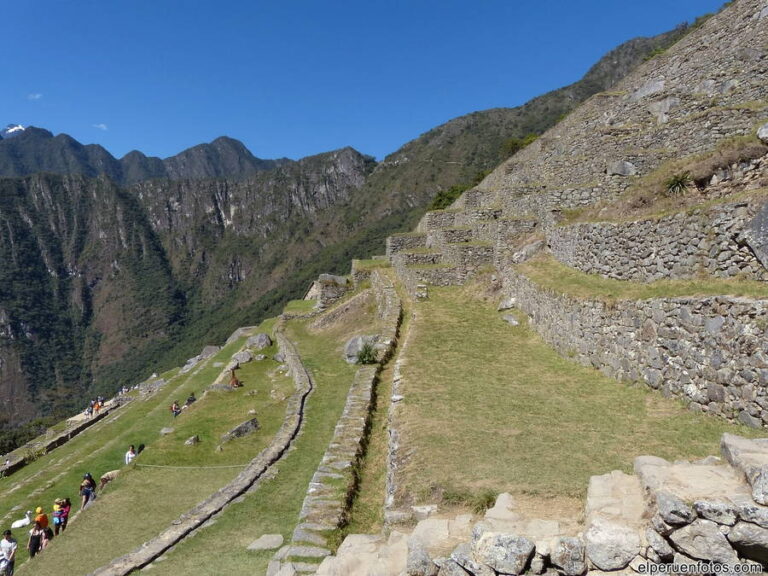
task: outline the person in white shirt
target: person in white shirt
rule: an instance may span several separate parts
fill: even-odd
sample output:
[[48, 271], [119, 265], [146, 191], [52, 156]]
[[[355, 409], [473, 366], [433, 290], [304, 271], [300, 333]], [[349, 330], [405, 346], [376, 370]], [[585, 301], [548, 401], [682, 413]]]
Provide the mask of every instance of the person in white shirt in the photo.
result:
[[17, 541], [12, 537], [12, 533], [10, 530], [6, 530], [0, 543], [0, 574], [7, 576], [13, 576], [14, 572], [15, 557], [17, 548]]
[[127, 465], [131, 463], [135, 458], [136, 457], [136, 453], [134, 445], [130, 445], [129, 450], [126, 452], [125, 457], [125, 464]]

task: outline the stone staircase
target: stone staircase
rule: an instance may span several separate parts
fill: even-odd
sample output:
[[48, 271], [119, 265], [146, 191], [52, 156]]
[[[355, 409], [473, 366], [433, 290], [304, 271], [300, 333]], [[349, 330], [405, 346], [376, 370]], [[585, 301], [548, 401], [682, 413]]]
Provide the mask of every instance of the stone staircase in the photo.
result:
[[721, 443], [722, 458], [712, 456], [695, 462], [671, 462], [652, 456], [637, 457], [632, 475], [617, 471], [590, 478], [584, 516], [553, 519], [532, 518], [509, 494], [500, 494], [495, 505], [479, 519], [465, 514], [454, 517], [430, 516], [418, 522], [412, 530], [392, 529], [388, 535], [349, 535], [335, 554], [324, 559], [317, 572], [318, 576], [467, 576], [493, 576], [497, 574], [557, 574], [567, 576], [613, 572], [622, 574], [649, 573], [649, 564], [686, 564], [707, 563], [752, 565], [753, 570], [768, 566], [768, 459], [768, 439], [754, 440], [724, 433]]
[[462, 285], [477, 272], [497, 266], [499, 255], [505, 253], [506, 248], [535, 229], [537, 221], [525, 218], [504, 219], [503, 209], [492, 205], [495, 195], [474, 189], [464, 193], [450, 209], [427, 212], [418, 225], [415, 232], [390, 236], [387, 240], [386, 255], [411, 294], [416, 294], [418, 286], [429, 285], [437, 286]]

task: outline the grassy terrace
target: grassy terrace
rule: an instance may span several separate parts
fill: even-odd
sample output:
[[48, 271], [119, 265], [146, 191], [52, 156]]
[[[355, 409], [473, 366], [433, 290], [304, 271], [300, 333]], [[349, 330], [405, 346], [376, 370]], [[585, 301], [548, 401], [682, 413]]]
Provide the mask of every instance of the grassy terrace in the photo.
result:
[[288, 302], [284, 308], [284, 312], [287, 314], [307, 314], [313, 311], [317, 302], [317, 301], [313, 299], [311, 300], [292, 300]]
[[720, 295], [741, 296], [759, 299], [768, 298], [768, 283], [737, 278], [725, 278], [703, 277], [686, 280], [664, 280], [648, 283], [631, 282], [605, 278], [598, 275], [584, 273], [561, 263], [550, 256], [539, 256], [518, 266], [519, 271], [543, 288], [578, 298], [602, 299], [607, 301], [625, 299], [637, 300], [653, 298], [692, 297], [699, 297]]
[[[69, 528], [38, 558], [19, 567], [19, 574], [85, 574], [140, 545], [166, 527], [181, 514], [228, 482], [267, 444], [282, 422], [285, 398], [293, 389], [292, 380], [274, 370], [278, 365], [270, 359], [243, 365], [238, 374], [245, 386], [239, 390], [202, 393], [223, 369], [215, 364], [225, 362], [245, 343], [243, 338], [226, 346], [197, 371], [175, 377], [151, 396], [138, 398], [106, 420], [0, 483], [0, 510], [6, 526], [22, 513], [8, 511], [17, 504], [23, 511], [41, 505], [49, 512], [55, 497], [69, 496], [78, 511], [77, 488], [84, 472], [89, 471], [97, 478], [107, 470], [122, 469], [121, 476], [104, 490], [91, 508], [71, 520]], [[221, 435], [252, 416], [247, 413], [251, 408], [256, 410], [262, 428], [256, 433], [224, 444], [221, 451], [216, 450]], [[193, 390], [199, 400], [174, 420], [167, 407], [175, 400], [184, 401]], [[130, 443], [147, 445], [134, 466], [123, 467], [123, 455]], [[194, 447], [184, 446], [184, 440], [196, 434], [202, 441]], [[162, 427], [173, 427], [175, 432], [165, 436], [158, 434]], [[26, 545], [25, 530], [16, 533], [21, 545]], [[263, 331], [272, 328], [270, 321], [261, 326]], [[20, 561], [26, 560], [26, 552], [20, 549]]]
[[228, 507], [215, 521], [193, 537], [185, 540], [152, 566], [152, 573], [157, 575], [198, 574], [264, 574], [274, 551], [253, 552], [246, 547], [264, 533], [281, 533], [287, 542], [298, 521], [298, 516], [309, 483], [333, 435], [335, 425], [341, 414], [356, 369], [342, 359], [343, 344], [354, 333], [368, 333], [373, 317], [373, 312], [368, 305], [322, 331], [310, 328], [314, 319], [289, 321], [287, 325], [287, 335], [296, 344], [304, 362], [314, 379], [315, 387], [308, 400], [304, 427], [288, 455], [278, 464], [276, 477], [263, 481], [257, 489], [245, 495], [241, 502]]
[[359, 270], [371, 270], [391, 267], [390, 261], [383, 259], [364, 259], [362, 260], [353, 260], [353, 268]]
[[411, 325], [412, 334], [403, 369], [405, 386], [403, 442], [415, 451], [404, 472], [407, 489], [419, 501], [474, 502], [482, 493], [508, 491], [518, 495], [532, 508], [551, 513], [580, 510], [589, 477], [616, 469], [631, 472], [634, 457], [647, 453], [670, 459], [695, 458], [718, 453], [719, 436], [725, 431], [751, 436], [758, 434], [749, 429], [689, 411], [680, 404], [642, 387], [624, 384], [560, 357], [523, 321], [514, 328], [504, 322], [495, 308], [496, 299], [481, 300], [482, 287], [431, 288], [429, 300], [415, 305], [416, 316]]

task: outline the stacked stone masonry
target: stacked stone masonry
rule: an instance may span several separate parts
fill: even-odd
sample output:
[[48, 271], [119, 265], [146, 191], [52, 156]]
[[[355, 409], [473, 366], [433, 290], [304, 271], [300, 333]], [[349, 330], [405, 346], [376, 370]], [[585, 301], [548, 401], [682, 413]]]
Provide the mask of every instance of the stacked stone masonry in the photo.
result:
[[609, 278], [647, 282], [661, 279], [694, 277], [703, 273], [719, 277], [739, 276], [759, 280], [766, 280], [766, 270], [743, 239], [744, 223], [755, 215], [759, 206], [745, 202], [726, 204], [706, 211], [698, 210], [691, 214], [677, 214], [658, 219], [651, 219], [625, 223], [587, 223], [555, 228], [548, 235], [548, 243], [554, 257], [564, 264], [587, 273], [599, 274]]
[[592, 366], [611, 376], [632, 381], [642, 381], [652, 388], [662, 390], [666, 395], [680, 397], [695, 408], [758, 427], [768, 422], [768, 301], [725, 297], [697, 298], [670, 298], [608, 303], [592, 300], [582, 300], [546, 291], [518, 272], [510, 271], [504, 277], [505, 291], [529, 317], [537, 332], [560, 353], [586, 365]]
[[[305, 573], [313, 573], [323, 558], [331, 554], [328, 540], [330, 533], [346, 524], [350, 506], [359, 481], [358, 466], [363, 455], [370, 421], [372, 403], [381, 363], [370, 366], [362, 366], [357, 370], [347, 396], [345, 407], [335, 428], [333, 437], [309, 485], [299, 516], [299, 522], [292, 534], [291, 542], [279, 550], [270, 563], [267, 575], [272, 576], [282, 571], [296, 570]], [[371, 272], [371, 284], [377, 307], [377, 314], [382, 330], [380, 341], [384, 346], [381, 362], [389, 358], [396, 345], [398, 331], [402, 313], [401, 302], [392, 283], [380, 269]]]
[[673, 463], [650, 455], [635, 459], [633, 475], [618, 471], [590, 478], [583, 517], [558, 521], [534, 518], [508, 494], [499, 495], [494, 506], [476, 521], [470, 514], [453, 518], [429, 517], [418, 522], [409, 534], [394, 529], [387, 540], [379, 536], [349, 535], [334, 557], [325, 558], [318, 571], [319, 576], [377, 575], [442, 576], [485, 576], [525, 574], [571, 576], [612, 572], [621, 574], [652, 573], [701, 573], [702, 565], [710, 565], [702, 573], [762, 572], [768, 562], [768, 496], [765, 463], [768, 459], [768, 442], [724, 434], [721, 440], [722, 458], [712, 456], [695, 462], [677, 461]]

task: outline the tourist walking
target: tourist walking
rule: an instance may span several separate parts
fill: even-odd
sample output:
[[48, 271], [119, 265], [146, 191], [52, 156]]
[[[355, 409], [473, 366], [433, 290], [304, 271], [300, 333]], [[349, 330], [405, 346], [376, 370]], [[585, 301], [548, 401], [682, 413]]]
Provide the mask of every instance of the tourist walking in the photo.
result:
[[34, 519], [35, 522], [39, 523], [41, 528], [44, 529], [48, 528], [49, 524], [49, 520], [47, 514], [45, 514], [42, 507], [37, 507], [35, 511], [36, 515]]
[[[64, 499], [61, 505], [61, 520], [59, 528], [59, 531], [63, 532], [66, 529], [71, 509], [71, 502], [68, 497]], [[55, 533], [58, 534], [58, 532]]]
[[30, 558], [32, 558], [43, 549], [43, 540], [45, 537], [45, 533], [39, 522], [36, 521], [29, 533], [29, 538], [27, 548]]
[[17, 546], [17, 541], [14, 539], [10, 530], [6, 530], [0, 543], [0, 574], [7, 576], [13, 576]]
[[95, 498], [96, 483], [90, 473], [86, 473], [80, 485], [80, 495], [82, 499], [81, 504], [81, 511]]
[[128, 450], [125, 455], [125, 464], [128, 465], [134, 460], [137, 454], [134, 445], [130, 445]]

